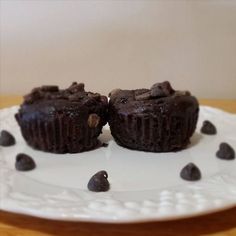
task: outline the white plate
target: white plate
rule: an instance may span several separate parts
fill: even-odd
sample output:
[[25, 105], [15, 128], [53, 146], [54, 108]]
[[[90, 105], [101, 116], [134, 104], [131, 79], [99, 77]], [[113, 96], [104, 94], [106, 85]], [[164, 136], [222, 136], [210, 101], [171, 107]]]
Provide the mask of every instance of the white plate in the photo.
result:
[[[218, 148], [219, 143], [224, 141], [236, 148], [236, 116], [210, 107], [201, 107], [197, 131], [192, 138], [192, 144], [185, 150], [175, 153], [150, 153], [130, 150], [120, 147], [113, 141], [108, 128], [105, 128], [101, 139], [109, 142], [109, 147], [77, 154], [52, 154], [34, 150], [27, 146], [20, 133], [19, 128], [14, 118], [14, 114], [19, 107], [14, 107], [0, 110], [0, 121], [1, 129], [9, 130], [16, 137], [17, 143], [14, 147], [0, 147], [0, 208], [4, 210], [47, 218], [65, 220], [79, 221], [124, 223], [157, 220], [167, 220], [192, 216], [212, 212], [231, 207], [236, 205], [236, 161], [226, 161], [216, 158], [215, 154]], [[103, 193], [94, 193], [87, 190], [87, 182], [93, 174], [101, 170], [107, 170], [111, 187], [110, 191]], [[35, 170], [28, 172], [19, 172], [14, 169], [15, 155], [20, 152], [27, 153], [35, 159], [37, 166]], [[182, 180], [179, 176], [180, 171], [188, 162], [193, 162], [201, 169], [203, 178], [197, 182], [189, 182]], [[214, 136], [201, 135], [198, 131], [204, 119], [209, 119], [217, 126], [218, 134]]]

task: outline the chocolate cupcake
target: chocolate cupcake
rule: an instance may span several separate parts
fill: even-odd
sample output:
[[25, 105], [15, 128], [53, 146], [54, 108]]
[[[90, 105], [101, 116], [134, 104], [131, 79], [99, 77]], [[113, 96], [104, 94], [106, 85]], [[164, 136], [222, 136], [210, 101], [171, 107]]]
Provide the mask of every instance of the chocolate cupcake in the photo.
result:
[[168, 81], [161, 83], [156, 83], [149, 89], [123, 90], [118, 89], [114, 90], [110, 93], [109, 110], [109, 116], [108, 120], [112, 135], [117, 143], [122, 146], [132, 149], [154, 152], [167, 152], [180, 150], [186, 147], [190, 142], [190, 138], [195, 130], [198, 118], [199, 106], [197, 99], [187, 91], [175, 91]]
[[15, 117], [21, 129], [22, 134], [27, 143], [32, 147], [39, 150], [56, 153], [76, 153], [93, 149], [101, 145], [97, 138], [101, 132], [102, 128], [106, 123], [107, 119], [107, 112], [108, 104], [107, 97], [97, 93], [87, 92], [84, 89], [84, 84], [75, 82], [67, 89], [63, 90], [59, 90], [58, 86], [43, 86], [38, 88], [34, 88], [30, 93], [24, 97], [24, 101]]

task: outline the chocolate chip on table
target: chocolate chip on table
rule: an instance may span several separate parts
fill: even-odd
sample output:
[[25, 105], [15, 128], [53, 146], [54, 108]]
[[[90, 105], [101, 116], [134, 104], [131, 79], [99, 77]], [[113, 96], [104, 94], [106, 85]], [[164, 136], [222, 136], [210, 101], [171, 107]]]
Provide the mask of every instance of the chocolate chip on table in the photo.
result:
[[36, 165], [33, 159], [29, 156], [23, 153], [18, 153], [16, 157], [15, 168], [20, 171], [26, 171], [33, 170], [36, 166]]
[[190, 181], [196, 181], [201, 179], [201, 174], [200, 170], [195, 164], [191, 163], [188, 164], [181, 170], [180, 175], [182, 179]]
[[2, 130], [0, 134], [0, 146], [5, 146], [3, 147], [11, 146], [15, 144], [15, 139], [13, 135], [7, 131], [6, 130]]
[[110, 186], [108, 179], [108, 175], [106, 171], [103, 170], [98, 172], [94, 175], [93, 175], [89, 181], [87, 186], [90, 191], [97, 192], [104, 192], [109, 190]]
[[216, 156], [220, 159], [225, 160], [231, 160], [235, 159], [235, 152], [233, 148], [227, 143], [223, 142], [224, 143], [220, 143], [219, 148], [220, 149], [216, 152]]
[[201, 128], [201, 132], [205, 134], [212, 135], [216, 134], [217, 133], [216, 126], [215, 128], [214, 124], [207, 120], [206, 119], [203, 123], [202, 127]]
[[151, 92], [151, 97], [155, 97], [153, 98], [160, 97], [166, 97], [172, 95], [175, 91], [171, 86], [169, 82], [167, 81], [165, 81], [161, 83], [157, 83], [152, 86], [150, 90]]
[[97, 114], [93, 113], [94, 114], [90, 114], [88, 118], [88, 126], [91, 128], [96, 128], [98, 125], [100, 121], [100, 118]]

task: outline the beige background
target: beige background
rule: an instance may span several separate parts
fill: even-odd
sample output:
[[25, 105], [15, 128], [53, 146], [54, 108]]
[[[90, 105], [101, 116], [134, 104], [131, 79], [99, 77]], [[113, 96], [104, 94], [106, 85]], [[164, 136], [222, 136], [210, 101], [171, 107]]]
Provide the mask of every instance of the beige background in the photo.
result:
[[73, 81], [82, 81], [86, 83], [87, 89], [107, 94], [113, 88], [129, 88], [148, 87], [155, 82], [165, 80], [170, 80], [175, 88], [188, 89], [201, 98], [236, 98], [236, 1], [143, 1], [81, 1], [37, 0], [19, 1], [10, 0], [1, 2], [1, 29], [0, 94], [25, 94], [33, 87], [43, 84], [58, 84], [63, 87], [67, 86]]

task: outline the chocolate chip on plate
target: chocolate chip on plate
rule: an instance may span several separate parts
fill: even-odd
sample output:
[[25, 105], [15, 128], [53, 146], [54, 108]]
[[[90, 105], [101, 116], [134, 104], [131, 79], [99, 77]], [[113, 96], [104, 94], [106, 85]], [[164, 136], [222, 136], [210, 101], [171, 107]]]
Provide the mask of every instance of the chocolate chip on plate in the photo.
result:
[[98, 172], [94, 175], [93, 175], [89, 181], [87, 186], [90, 191], [97, 192], [104, 192], [109, 190], [110, 186], [108, 179], [108, 175], [106, 171], [103, 170]]
[[7, 131], [6, 130], [2, 130], [0, 134], [0, 146], [5, 146], [3, 147], [11, 146], [15, 144], [15, 139], [13, 135]]
[[212, 135], [216, 134], [217, 133], [216, 126], [215, 128], [214, 124], [207, 120], [206, 119], [203, 123], [202, 127], [201, 128], [201, 132], [205, 134]]
[[33, 170], [36, 166], [36, 165], [33, 159], [29, 156], [23, 153], [18, 153], [16, 157], [15, 168], [20, 171], [26, 171]]
[[216, 156], [220, 159], [227, 160], [231, 160], [235, 159], [235, 152], [233, 148], [227, 143], [224, 142], [219, 145], [219, 149], [216, 153]]
[[200, 170], [195, 164], [191, 163], [188, 164], [181, 170], [180, 175], [182, 179], [190, 181], [196, 181], [201, 179], [201, 174]]

